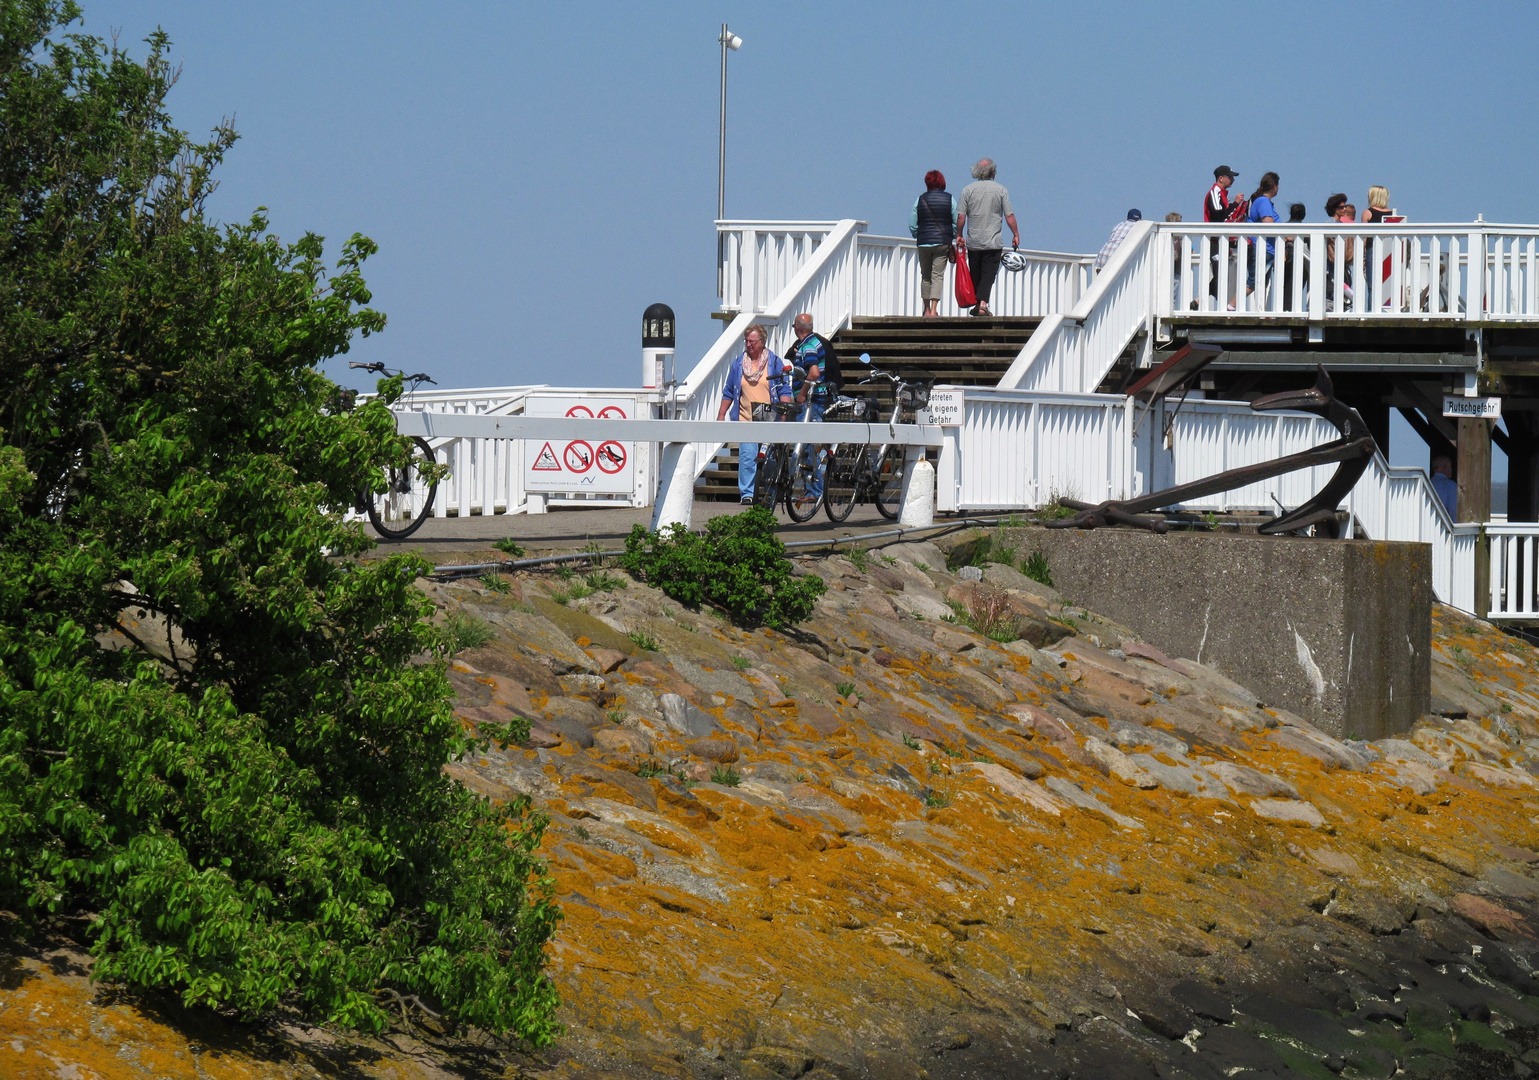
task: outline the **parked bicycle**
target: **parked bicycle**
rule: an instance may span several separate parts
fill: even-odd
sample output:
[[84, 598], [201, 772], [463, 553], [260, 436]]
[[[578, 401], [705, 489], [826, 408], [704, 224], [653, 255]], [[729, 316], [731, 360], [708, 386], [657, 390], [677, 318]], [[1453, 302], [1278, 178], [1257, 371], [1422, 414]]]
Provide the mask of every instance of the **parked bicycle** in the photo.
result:
[[[806, 442], [791, 444], [760, 444], [754, 492], [754, 505], [770, 510], [782, 503], [790, 519], [798, 523], [808, 521], [816, 512], [822, 497], [810, 494], [816, 475], [817, 459]], [[798, 406], [788, 400], [755, 405], [754, 420], [768, 420], [772, 412], [778, 420], [786, 420], [798, 409], [802, 409], [802, 419], [806, 418], [810, 411], [808, 406]]]
[[[905, 461], [905, 447], [888, 444], [874, 445], [836, 444], [830, 447], [825, 471], [823, 499], [827, 518], [836, 523], [846, 520], [856, 502], [871, 500], [881, 516], [890, 521], [898, 519], [901, 509]], [[873, 368], [858, 385], [873, 385], [885, 380], [893, 386], [893, 402], [888, 424], [897, 424], [905, 412], [910, 414], [929, 405], [930, 384], [905, 380], [888, 372]], [[871, 403], [859, 398], [841, 396], [825, 410], [825, 421], [859, 422], [865, 419]], [[870, 366], [870, 354], [862, 353], [859, 359], [862, 364]]]
[[[384, 539], [399, 540], [411, 536], [430, 515], [436, 497], [438, 468], [433, 450], [423, 438], [413, 437], [411, 454], [406, 464], [385, 468], [385, 488], [382, 492], [360, 491], [355, 508], [358, 512], [366, 514], [374, 530]], [[388, 371], [382, 362], [364, 363], [350, 362], [348, 367], [381, 375], [401, 374], [408, 387], [407, 397], [423, 383], [435, 384], [434, 380], [422, 372], [410, 375]], [[344, 404], [350, 409], [356, 397], [354, 393]]]

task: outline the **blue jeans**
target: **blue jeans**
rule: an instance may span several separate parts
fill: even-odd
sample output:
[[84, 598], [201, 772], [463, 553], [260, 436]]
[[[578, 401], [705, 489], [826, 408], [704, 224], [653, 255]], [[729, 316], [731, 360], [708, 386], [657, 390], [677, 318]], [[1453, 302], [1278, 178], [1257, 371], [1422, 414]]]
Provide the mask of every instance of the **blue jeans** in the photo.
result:
[[[807, 488], [807, 494], [814, 498], [822, 497], [824, 465], [817, 455], [815, 446], [804, 446], [807, 461], [813, 470], [813, 477]], [[826, 402], [812, 401], [807, 419], [809, 422], [822, 423]]]
[[738, 478], [740, 498], [749, 498], [753, 497], [758, 467], [757, 457], [760, 444], [749, 442], [739, 443], [738, 454]]

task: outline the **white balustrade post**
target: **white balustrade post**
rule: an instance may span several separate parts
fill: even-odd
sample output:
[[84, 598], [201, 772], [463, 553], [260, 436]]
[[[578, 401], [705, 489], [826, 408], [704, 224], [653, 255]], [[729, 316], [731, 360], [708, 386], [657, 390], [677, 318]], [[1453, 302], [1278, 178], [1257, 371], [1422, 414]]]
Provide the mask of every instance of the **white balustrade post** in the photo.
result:
[[[1486, 254], [1485, 233], [1480, 230], [1472, 230], [1468, 235], [1466, 302], [1465, 319], [1473, 321], [1479, 320], [1484, 317], [1485, 308]], [[1451, 309], [1453, 305], [1451, 297], [1450, 304]]]
[[1317, 231], [1309, 235], [1309, 264], [1312, 272], [1308, 288], [1308, 320], [1313, 323], [1324, 322], [1328, 274], [1326, 250], [1327, 239], [1323, 232]]
[[662, 459], [659, 471], [659, 491], [650, 528], [655, 532], [676, 523], [688, 529], [691, 521], [697, 458], [695, 443], [665, 443], [663, 447]]
[[935, 470], [923, 456], [923, 448], [911, 447], [906, 450], [906, 457], [899, 524], [905, 528], [926, 528], [934, 524], [935, 506]]

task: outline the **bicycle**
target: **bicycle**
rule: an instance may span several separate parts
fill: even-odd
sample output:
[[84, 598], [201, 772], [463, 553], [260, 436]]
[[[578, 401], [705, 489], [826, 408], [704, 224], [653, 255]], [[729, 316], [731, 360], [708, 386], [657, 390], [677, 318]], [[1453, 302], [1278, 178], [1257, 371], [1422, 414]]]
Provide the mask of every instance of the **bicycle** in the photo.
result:
[[[809, 462], [806, 444], [800, 442], [793, 444], [761, 444], [754, 489], [754, 505], [771, 511], [780, 502], [793, 522], [802, 523], [814, 516], [821, 501], [821, 496], [815, 498], [807, 492], [816, 475], [816, 461]], [[798, 406], [786, 401], [778, 401], [774, 403], [755, 405], [754, 420], [768, 419], [771, 411], [781, 420], [786, 420]], [[810, 409], [804, 409], [803, 418], [810, 414]]]
[[[355, 511], [366, 514], [374, 530], [383, 538], [393, 540], [405, 539], [417, 531], [430, 514], [436, 497], [438, 468], [433, 450], [424, 439], [412, 436], [412, 449], [406, 465], [385, 467], [385, 489], [381, 493], [363, 489], [358, 494]], [[423, 383], [437, 384], [423, 372], [410, 375], [389, 372], [382, 362], [364, 363], [350, 362], [348, 367], [381, 375], [402, 374], [405, 382], [409, 384], [408, 395]], [[356, 393], [344, 401], [344, 407], [351, 408]]]
[[[829, 520], [836, 523], [845, 521], [857, 501], [873, 500], [879, 515], [892, 522], [900, 516], [905, 465], [904, 448], [890, 444], [872, 445], [835, 444], [830, 450], [824, 480], [824, 509]], [[874, 367], [860, 385], [868, 385], [885, 378], [894, 388], [894, 397], [888, 424], [896, 424], [905, 410], [912, 412], [927, 406], [930, 394], [930, 384], [909, 381]], [[861, 422], [871, 404], [862, 399], [840, 396], [825, 412], [825, 420]], [[869, 353], [860, 355], [861, 363], [870, 365]]]

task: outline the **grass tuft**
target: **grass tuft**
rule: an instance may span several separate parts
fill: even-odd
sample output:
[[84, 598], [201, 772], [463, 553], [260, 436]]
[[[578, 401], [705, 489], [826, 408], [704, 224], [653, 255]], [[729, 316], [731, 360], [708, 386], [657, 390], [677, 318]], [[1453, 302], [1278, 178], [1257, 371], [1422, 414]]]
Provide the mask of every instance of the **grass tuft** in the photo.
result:
[[498, 574], [489, 572], [480, 576], [478, 580], [480, 585], [487, 590], [494, 593], [506, 595], [512, 593], [512, 586]]
[[492, 626], [473, 614], [462, 611], [454, 611], [446, 617], [442, 626], [443, 639], [450, 655], [471, 649], [480, 648], [495, 639], [496, 631]]
[[659, 651], [660, 645], [656, 638], [643, 631], [638, 630], [629, 632], [626, 636], [639, 648], [648, 651]]
[[729, 766], [718, 766], [712, 769], [711, 782], [734, 788], [741, 784], [741, 776]]

